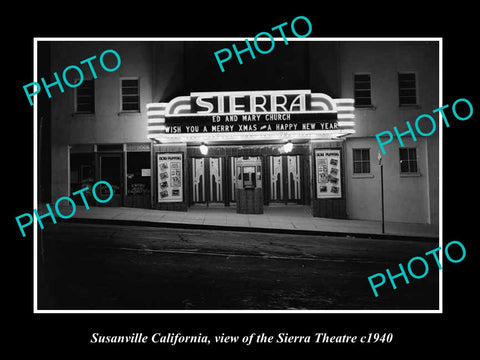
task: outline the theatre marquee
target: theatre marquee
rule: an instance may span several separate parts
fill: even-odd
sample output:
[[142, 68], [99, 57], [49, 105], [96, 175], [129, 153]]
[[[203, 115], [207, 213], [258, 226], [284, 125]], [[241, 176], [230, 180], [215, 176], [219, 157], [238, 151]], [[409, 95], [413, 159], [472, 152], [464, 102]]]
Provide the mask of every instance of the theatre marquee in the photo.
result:
[[354, 99], [334, 99], [322, 93], [313, 93], [309, 90], [276, 90], [274, 91], [264, 91], [198, 92], [192, 93], [188, 96], [177, 97], [167, 103], [155, 103], [147, 104], [148, 126], [148, 138], [164, 143], [173, 142], [197, 142], [241, 140], [312, 138], [333, 138], [354, 133]]

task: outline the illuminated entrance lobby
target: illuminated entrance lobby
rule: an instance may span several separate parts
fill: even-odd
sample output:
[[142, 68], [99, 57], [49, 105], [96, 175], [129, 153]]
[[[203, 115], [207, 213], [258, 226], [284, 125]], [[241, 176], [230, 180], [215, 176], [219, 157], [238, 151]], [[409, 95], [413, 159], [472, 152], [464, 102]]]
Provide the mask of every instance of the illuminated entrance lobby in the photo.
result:
[[147, 103], [148, 136], [153, 142], [154, 168], [156, 182], [155, 209], [185, 210], [194, 204], [215, 203], [230, 206], [235, 205], [239, 213], [263, 213], [263, 207], [275, 203], [312, 205], [313, 216], [346, 217], [343, 171], [344, 137], [354, 133], [354, 101], [350, 99], [333, 99], [325, 94], [313, 93], [309, 90], [277, 90], [269, 91], [198, 92], [174, 98], [168, 103]]

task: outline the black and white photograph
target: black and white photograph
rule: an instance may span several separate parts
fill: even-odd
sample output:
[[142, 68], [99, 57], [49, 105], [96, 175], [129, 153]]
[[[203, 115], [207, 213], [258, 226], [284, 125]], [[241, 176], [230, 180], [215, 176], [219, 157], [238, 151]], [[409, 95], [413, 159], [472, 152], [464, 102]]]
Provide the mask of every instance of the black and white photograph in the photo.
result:
[[[36, 39], [37, 52], [42, 74], [64, 69], [57, 85], [49, 77], [51, 99], [37, 94], [41, 124], [39, 158], [39, 210], [47, 211], [46, 204], [54, 204], [58, 214], [76, 214], [67, 220], [47, 223], [39, 231], [37, 310], [102, 311], [249, 311], [322, 312], [348, 310], [369, 311], [441, 311], [439, 272], [417, 279], [424, 271], [421, 261], [408, 266], [408, 260], [439, 246], [440, 179], [439, 168], [439, 131], [427, 137], [405, 132], [399, 140], [389, 142], [375, 136], [440, 105], [441, 39], [302, 39], [291, 37], [286, 42], [267, 38], [253, 42], [250, 50], [237, 54], [239, 59], [255, 61], [255, 68], [247, 69], [235, 59], [212, 62], [212, 55], [232, 52], [230, 39], [179, 39]], [[93, 173], [94, 181], [107, 181], [114, 191], [107, 203], [108, 186], [102, 186], [103, 201], [96, 204], [94, 191], [75, 197]], [[139, 179], [128, 177], [147, 165], [149, 176], [143, 176], [144, 192], [129, 192]], [[275, 56], [252, 58], [253, 53], [268, 46], [274, 48]], [[58, 92], [60, 81], [73, 85]], [[385, 143], [385, 154], [381, 154], [378, 141]], [[56, 203], [64, 195], [74, 200]], [[199, 184], [196, 174], [203, 175]]]
[[217, 8], [209, 4], [182, 3], [179, 10], [162, 3], [77, 6], [62, 10], [46, 4], [29, 4], [21, 11], [11, 11], [11, 26], [4, 22], [7, 79], [3, 91], [6, 98], [4, 171], [8, 228], [4, 296], [8, 302], [6, 346], [20, 354], [26, 348], [53, 358], [73, 353], [91, 357], [133, 356], [162, 358], [213, 355], [219, 352], [260, 357], [258, 349], [270, 355], [352, 356], [429, 356], [454, 352], [464, 353], [475, 341], [475, 333], [468, 325], [476, 306], [473, 266], [476, 257], [475, 208], [478, 96], [475, 79], [474, 11], [463, 4], [422, 6], [405, 2], [397, 6], [356, 3], [276, 4], [261, 12], [262, 4], [226, 3]]

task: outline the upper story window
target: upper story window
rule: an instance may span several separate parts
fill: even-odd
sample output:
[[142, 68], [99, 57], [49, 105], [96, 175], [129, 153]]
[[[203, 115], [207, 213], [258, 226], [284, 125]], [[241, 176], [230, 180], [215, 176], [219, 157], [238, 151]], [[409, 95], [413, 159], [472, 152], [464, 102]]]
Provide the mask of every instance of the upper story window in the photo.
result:
[[417, 105], [417, 86], [416, 73], [412, 72], [402, 72], [398, 74], [399, 99], [399, 106], [406, 105]]
[[418, 171], [417, 160], [417, 155], [416, 148], [401, 148], [399, 149], [400, 159], [400, 172], [403, 173], [417, 173]]
[[121, 81], [121, 111], [129, 111], [136, 112], [140, 111], [140, 99], [139, 82], [139, 78], [122, 78]]
[[370, 173], [370, 149], [366, 148], [361, 148], [363, 149], [353, 149], [353, 173], [356, 174], [361, 174]]
[[360, 73], [354, 75], [354, 89], [355, 107], [368, 107], [372, 106], [371, 95], [371, 78], [370, 74]]
[[94, 80], [84, 80], [82, 84], [75, 88], [76, 92], [75, 99], [75, 113], [82, 113], [91, 114], [95, 113], [95, 97], [94, 84]]

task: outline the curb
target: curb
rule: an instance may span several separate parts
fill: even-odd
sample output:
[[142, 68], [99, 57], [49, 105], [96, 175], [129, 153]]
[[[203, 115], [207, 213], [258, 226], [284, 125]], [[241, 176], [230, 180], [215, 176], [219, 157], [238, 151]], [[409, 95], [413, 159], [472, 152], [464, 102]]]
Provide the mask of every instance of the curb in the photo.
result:
[[287, 234], [317, 236], [325, 236], [344, 237], [383, 240], [396, 240], [411, 241], [434, 242], [439, 240], [439, 237], [433, 236], [400, 235], [396, 234], [359, 233], [349, 232], [312, 230], [292, 229], [265, 228], [253, 227], [248, 227], [221, 225], [195, 224], [187, 223], [156, 222], [140, 220], [107, 219], [91, 218], [71, 218], [66, 221], [58, 221], [64, 223], [71, 222], [83, 224], [117, 225], [130, 226], [139, 226], [165, 228], [192, 229], [250, 232]]

